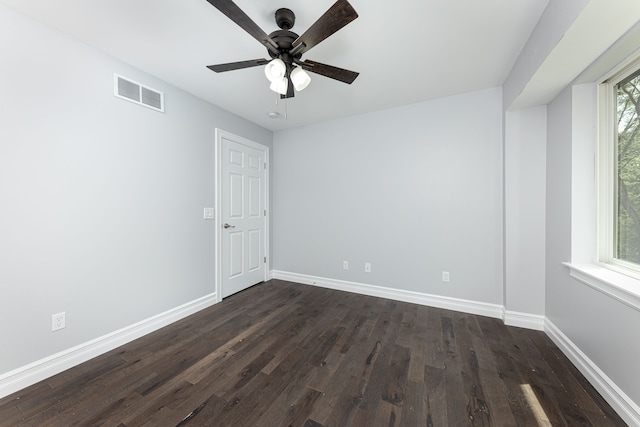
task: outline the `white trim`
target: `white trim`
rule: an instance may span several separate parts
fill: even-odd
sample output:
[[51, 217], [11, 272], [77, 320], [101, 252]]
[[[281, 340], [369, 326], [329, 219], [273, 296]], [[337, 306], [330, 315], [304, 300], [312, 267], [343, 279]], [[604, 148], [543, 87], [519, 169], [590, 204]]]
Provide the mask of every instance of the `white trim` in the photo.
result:
[[263, 281], [268, 281], [271, 277], [270, 264], [271, 266], [271, 259], [269, 250], [270, 244], [269, 220], [270, 216], [269, 197], [269, 176], [270, 170], [269, 147], [226, 131], [216, 127], [215, 134], [214, 185], [215, 185], [215, 230], [214, 234], [215, 244], [215, 258], [214, 262], [215, 272], [215, 289], [220, 301], [222, 300], [222, 257], [221, 248], [222, 244], [221, 240], [222, 236], [221, 230], [222, 224], [220, 224], [222, 204], [221, 178], [222, 168], [221, 162], [222, 156], [222, 139], [226, 138], [255, 149], [264, 152], [265, 156], [265, 165], [264, 169], [265, 175], [264, 185], [265, 197], [265, 206], [266, 214], [264, 217], [265, 237], [264, 246], [264, 255], [267, 260], [264, 267]]
[[610, 73], [606, 79], [598, 85], [597, 98], [597, 115], [598, 139], [596, 157], [596, 182], [597, 208], [598, 219], [597, 224], [597, 236], [598, 240], [597, 251], [598, 261], [624, 273], [640, 279], [640, 266], [636, 263], [617, 258], [618, 236], [619, 203], [618, 172], [618, 148], [617, 85], [640, 69], [640, 58], [636, 57], [626, 59], [616, 73]]
[[435, 307], [484, 316], [503, 319], [503, 307], [500, 305], [440, 296], [367, 284], [332, 279], [296, 273], [274, 270], [272, 273], [274, 279], [282, 280], [311, 285], [332, 289], [356, 293], [406, 302]]
[[503, 320], [505, 325], [518, 327], [535, 330], [542, 331], [544, 330], [545, 316], [519, 312], [504, 310]]
[[574, 343], [556, 327], [552, 321], [547, 318], [545, 321], [545, 326], [544, 331], [561, 350], [581, 372], [593, 386], [622, 418], [631, 426], [640, 426], [640, 407], [628, 396], [590, 359], [582, 352], [578, 346]]
[[73, 347], [0, 375], [0, 398], [6, 396], [89, 360], [159, 329], [215, 304], [218, 300], [217, 295], [213, 293], [197, 299], [113, 332]]
[[221, 267], [222, 263], [221, 258], [221, 229], [222, 225], [220, 221], [221, 213], [221, 155], [222, 145], [221, 140], [223, 131], [217, 128], [215, 130], [214, 157], [214, 185], [215, 193], [214, 210], [215, 214], [214, 223], [214, 249], [215, 253], [214, 262], [214, 287], [215, 291], [218, 296], [218, 301], [222, 301], [222, 291], [221, 287], [222, 277]]
[[615, 200], [616, 186], [614, 177], [618, 177], [615, 168], [615, 149], [614, 136], [616, 132], [614, 124], [616, 120], [614, 112], [615, 99], [611, 85], [602, 83], [597, 88], [597, 109], [598, 119], [596, 124], [598, 129], [597, 133], [598, 139], [596, 153], [596, 177], [595, 181], [596, 193], [597, 217], [597, 258], [603, 262], [609, 262], [614, 258], [615, 236], [614, 229], [615, 217]]
[[615, 271], [608, 265], [605, 267], [593, 264], [580, 264], [564, 263], [562, 264], [570, 269], [570, 276], [604, 294], [630, 307], [640, 311], [640, 280], [634, 277]]

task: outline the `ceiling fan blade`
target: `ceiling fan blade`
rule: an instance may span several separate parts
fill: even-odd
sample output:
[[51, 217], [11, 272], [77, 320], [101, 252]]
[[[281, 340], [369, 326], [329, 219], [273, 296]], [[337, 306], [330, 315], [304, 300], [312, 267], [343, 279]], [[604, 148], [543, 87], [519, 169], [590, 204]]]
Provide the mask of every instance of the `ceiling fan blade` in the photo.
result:
[[252, 67], [256, 66], [265, 65], [270, 61], [266, 59], [255, 59], [253, 60], [242, 61], [236, 62], [228, 63], [212, 65], [206, 66], [211, 70], [218, 73], [223, 72], [241, 69]]
[[277, 54], [278, 52], [278, 45], [241, 9], [231, 0], [206, 0], [212, 5], [229, 18], [271, 51]]
[[355, 10], [347, 0], [339, 0], [330, 8], [303, 34], [293, 42], [293, 47], [290, 54], [294, 55], [300, 53], [304, 53], [354, 20], [359, 16]]
[[298, 62], [305, 70], [331, 78], [345, 83], [350, 84], [358, 77], [359, 73], [352, 71], [328, 65], [309, 60]]

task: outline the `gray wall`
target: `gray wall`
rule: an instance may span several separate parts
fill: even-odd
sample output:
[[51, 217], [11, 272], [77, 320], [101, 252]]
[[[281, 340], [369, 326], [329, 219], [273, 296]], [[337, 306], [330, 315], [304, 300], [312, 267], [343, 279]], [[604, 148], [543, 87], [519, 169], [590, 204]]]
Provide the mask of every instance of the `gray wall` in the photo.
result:
[[[576, 231], [576, 224], [572, 222], [581, 212], [572, 212], [572, 199], [577, 200], [572, 193], [576, 189], [572, 184], [572, 169], [576, 159], [575, 144], [585, 144], [584, 138], [576, 139], [572, 129], [582, 127], [576, 122], [575, 109], [583, 107], [575, 102], [572, 87], [568, 87], [548, 106], [547, 181], [546, 238], [546, 316], [568, 339], [627, 395], [637, 405], [640, 400], [640, 378], [638, 372], [638, 361], [640, 357], [640, 341], [635, 339], [640, 321], [640, 312], [633, 308], [570, 277], [568, 269], [561, 264], [576, 259], [572, 251], [572, 229]], [[593, 156], [588, 159], [590, 170]], [[578, 151], [584, 151], [584, 146]]]
[[505, 283], [505, 309], [510, 313], [539, 316], [540, 323], [545, 310], [544, 302], [545, 288], [545, 168], [546, 160], [546, 122], [547, 116], [546, 105], [519, 110], [506, 112], [505, 117], [505, 142], [504, 146], [505, 168]]
[[[304, 128], [276, 132], [273, 137], [276, 153], [273, 176], [274, 260], [272, 267], [276, 270], [490, 303], [502, 304], [502, 114], [500, 89], [491, 89], [343, 119]], [[442, 270], [451, 272], [451, 284], [441, 283]], [[364, 262], [372, 262], [372, 273], [364, 273]], [[343, 260], [349, 260], [351, 268], [346, 272], [342, 267]]]
[[[202, 220], [203, 207], [214, 205], [214, 153], [216, 126], [271, 147], [272, 133], [130, 67], [87, 46], [0, 6], [0, 199], [0, 312], [6, 323], [0, 330], [0, 374], [85, 342], [214, 292], [214, 222]], [[166, 113], [160, 113], [113, 97], [113, 73], [116, 72], [166, 93]], [[51, 333], [51, 314], [66, 311], [67, 329]]]

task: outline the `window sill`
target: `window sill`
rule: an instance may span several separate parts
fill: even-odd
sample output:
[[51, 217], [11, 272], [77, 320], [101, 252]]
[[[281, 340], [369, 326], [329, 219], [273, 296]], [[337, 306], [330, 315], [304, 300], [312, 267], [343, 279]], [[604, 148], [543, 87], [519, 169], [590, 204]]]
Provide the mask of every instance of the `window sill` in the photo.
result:
[[640, 311], [640, 279], [635, 278], [596, 264], [574, 264], [566, 262], [562, 264], [569, 268], [572, 277], [589, 286], [631, 307]]

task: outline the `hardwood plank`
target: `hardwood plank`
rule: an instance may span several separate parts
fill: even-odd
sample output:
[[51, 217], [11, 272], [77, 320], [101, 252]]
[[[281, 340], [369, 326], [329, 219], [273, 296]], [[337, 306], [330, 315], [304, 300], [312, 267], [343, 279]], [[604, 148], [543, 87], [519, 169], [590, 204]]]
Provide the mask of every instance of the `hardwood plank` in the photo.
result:
[[426, 425], [432, 427], [441, 427], [448, 426], [447, 409], [448, 404], [447, 400], [445, 374], [445, 369], [436, 368], [431, 366], [425, 366], [424, 377], [424, 386], [425, 392], [423, 396], [425, 415], [426, 421]]
[[377, 408], [385, 389], [387, 378], [386, 373], [389, 362], [393, 354], [395, 337], [400, 326], [402, 313], [398, 309], [400, 303], [393, 301], [389, 301], [381, 313], [371, 334], [369, 342], [371, 346], [371, 352], [367, 359], [367, 363], [373, 366], [369, 379], [364, 392], [360, 408], [374, 414], [377, 412]]
[[[214, 395], [210, 397], [185, 417], [178, 423], [177, 422], [176, 427], [189, 426], [209, 426], [214, 427], [219, 425], [216, 419], [219, 410], [226, 404], [225, 400]], [[134, 421], [131, 425], [135, 425]]]
[[442, 323], [442, 318], [445, 313], [441, 309], [429, 309], [427, 315], [427, 346], [424, 361], [425, 359], [425, 364], [438, 368], [444, 368], [447, 355], [445, 347]]
[[[489, 407], [487, 403], [479, 373], [480, 369], [476, 350], [471, 338], [472, 325], [474, 322], [472, 317], [464, 315], [459, 315], [456, 319], [454, 327], [456, 343], [458, 365], [460, 369], [460, 376], [462, 380], [463, 391], [467, 400], [466, 409], [467, 418], [470, 425], [477, 426], [487, 426], [491, 424], [492, 411]], [[501, 425], [499, 420], [495, 420]], [[481, 344], [478, 340], [477, 344]]]
[[323, 425], [311, 419], [307, 419], [303, 426], [304, 427], [324, 427]]
[[[282, 427], [303, 425], [307, 419], [315, 403], [322, 393], [316, 390], [306, 387], [299, 399], [292, 403], [281, 422], [279, 424]], [[278, 425], [278, 424], [270, 424], [271, 426]], [[269, 426], [269, 424], [265, 424], [265, 426]]]
[[[493, 351], [496, 362], [497, 373], [507, 390], [507, 399], [513, 416], [517, 426], [536, 425], [535, 414], [531, 411], [530, 406], [524, 393], [522, 387], [524, 383], [520, 373], [516, 368], [504, 349], [500, 347], [499, 349]], [[562, 421], [559, 425], [565, 425]]]
[[354, 427], [369, 427], [373, 425], [375, 421], [375, 415], [363, 410], [360, 408], [358, 408], [352, 421], [351, 426]]
[[444, 384], [446, 396], [447, 408], [447, 421], [452, 425], [466, 425], [468, 422], [468, 414], [467, 410], [468, 396], [466, 392], [462, 378], [462, 367], [456, 344], [456, 339], [453, 314], [441, 317], [442, 323], [442, 332], [446, 357], [444, 361]]
[[402, 425], [413, 426], [426, 426], [427, 424], [425, 401], [424, 397], [426, 394], [425, 385], [422, 381], [418, 383], [410, 380], [406, 383], [406, 394], [405, 403], [402, 409]]
[[402, 317], [401, 326], [397, 335], [395, 343], [410, 349], [413, 343], [413, 338], [416, 333], [416, 320], [418, 307], [412, 304], [404, 304]]
[[398, 427], [404, 425], [402, 422], [402, 409], [397, 406], [385, 401], [386, 402], [381, 402], [378, 408], [373, 425], [373, 427]]
[[[329, 382], [339, 368], [347, 366], [345, 362], [345, 356], [340, 352], [331, 352], [320, 365], [313, 370], [312, 375], [309, 379], [308, 386], [319, 391], [325, 391]], [[355, 369], [348, 369], [348, 371], [355, 371]]]
[[194, 385], [186, 381], [184, 381], [171, 390], [156, 399], [154, 405], [149, 405], [147, 410], [140, 413], [129, 421], [128, 425], [159, 425], [164, 423], [176, 425], [186, 417], [172, 409], [190, 397], [194, 391]]
[[386, 372], [386, 382], [383, 390], [382, 399], [383, 400], [399, 407], [403, 406], [406, 393], [407, 374], [410, 360], [410, 353], [408, 348], [398, 345], [394, 345], [393, 352], [388, 366]]
[[342, 387], [335, 400], [328, 418], [323, 424], [327, 427], [335, 427], [348, 426], [355, 417], [359, 405], [362, 399], [361, 388], [362, 390], [362, 380], [353, 376], [348, 376], [343, 382]]
[[416, 314], [416, 323], [415, 330], [413, 334], [410, 346], [411, 352], [411, 356], [408, 374], [408, 379], [415, 382], [422, 383], [424, 379], [424, 370], [426, 362], [429, 343], [427, 326], [428, 316], [428, 309], [425, 307], [419, 307]]
[[[316, 401], [323, 393], [309, 386], [310, 380], [315, 374], [316, 367], [312, 367], [307, 363], [306, 369], [302, 369], [297, 377], [290, 380], [257, 421], [256, 426], [272, 427], [281, 424], [287, 416], [303, 417], [298, 413], [303, 411], [305, 415], [303, 419], [299, 420], [300, 424], [306, 419]], [[302, 395], [308, 397], [301, 404], [300, 400]], [[304, 405], [304, 409], [298, 409]]]
[[[540, 351], [540, 353], [549, 367], [554, 372], [559, 369], [561, 373], [566, 373], [572, 376], [587, 396], [583, 396], [587, 405], [584, 409], [593, 415], [592, 416], [604, 423], [608, 423], [608, 419], [617, 419], [618, 416], [595, 389], [591, 385], [579, 371], [550, 339], [549, 337], [537, 331], [529, 331], [525, 330], [522, 332], [527, 335]], [[566, 378], [557, 377], [559, 382], [565, 386]]]

